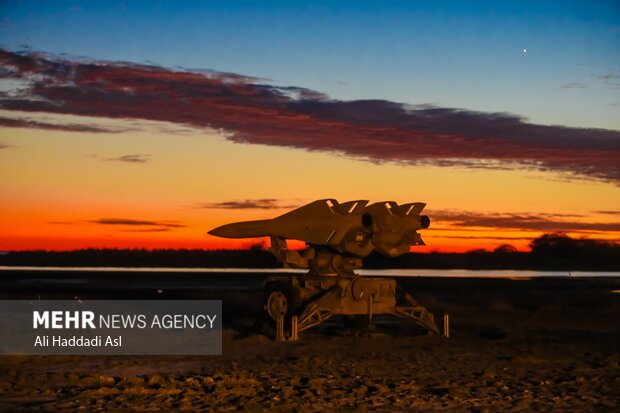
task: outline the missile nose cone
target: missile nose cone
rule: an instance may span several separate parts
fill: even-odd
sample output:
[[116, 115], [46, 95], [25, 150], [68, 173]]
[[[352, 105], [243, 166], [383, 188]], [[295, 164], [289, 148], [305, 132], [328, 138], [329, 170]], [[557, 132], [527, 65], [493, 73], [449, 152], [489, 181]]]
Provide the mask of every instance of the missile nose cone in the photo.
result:
[[215, 228], [208, 232], [208, 234], [220, 237], [229, 238], [248, 238], [268, 236], [272, 234], [269, 228], [270, 220], [260, 220], [258, 221], [250, 221], [228, 224]]
[[207, 234], [219, 237], [229, 238], [233, 235], [231, 230], [230, 228], [230, 224], [228, 224], [213, 229], [207, 232]]

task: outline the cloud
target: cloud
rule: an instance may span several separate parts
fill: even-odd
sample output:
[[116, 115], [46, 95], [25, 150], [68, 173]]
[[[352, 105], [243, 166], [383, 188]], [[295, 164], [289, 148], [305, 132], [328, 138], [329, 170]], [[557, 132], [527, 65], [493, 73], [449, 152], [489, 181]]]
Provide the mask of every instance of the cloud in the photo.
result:
[[617, 81], [620, 80], [620, 75], [612, 74], [614, 73], [602, 74], [597, 74], [591, 73], [591, 77], [592, 76], [602, 81], [608, 88], [615, 89], [620, 88], [620, 82]]
[[[72, 225], [84, 223], [84, 222], [94, 224], [114, 226], [118, 226], [120, 231], [125, 232], [167, 232], [177, 228], [184, 228], [187, 226], [175, 221], [161, 221], [139, 220], [130, 219], [108, 218], [102, 218], [97, 220], [75, 221], [48, 221], [47, 224], [56, 225]], [[122, 228], [124, 227], [139, 227], [137, 228]]]
[[594, 213], [602, 214], [613, 215], [620, 215], [620, 210], [602, 210], [600, 211], [594, 211]]
[[449, 167], [499, 169], [523, 169], [566, 173], [572, 177], [608, 180], [620, 185], [620, 131], [531, 124], [524, 118], [508, 113], [494, 113], [425, 105], [409, 105], [383, 100], [338, 101], [316, 91], [295, 87], [275, 87], [253, 77], [210, 71], [174, 70], [152, 65], [100, 61], [70, 60], [39, 53], [17, 53], [0, 49], [0, 79], [16, 81], [21, 88], [0, 95], [0, 106], [7, 110], [169, 122], [184, 126], [216, 129], [225, 132], [226, 138], [236, 143], [280, 146], [312, 151], [327, 151], [379, 163], [392, 161], [410, 164], [428, 164]]
[[[431, 235], [426, 235], [425, 238], [441, 238], [454, 239], [477, 240], [484, 240], [507, 241], [531, 241], [538, 237], [513, 237], [491, 236], [438, 236], [434, 237]], [[600, 241], [605, 242], [620, 242], [620, 238], [592, 238], [586, 237], [585, 239]]]
[[203, 203], [195, 204], [195, 208], [216, 209], [275, 209], [296, 208], [301, 205], [297, 204], [294, 205], [283, 203], [283, 201], [276, 199], [247, 199], [240, 201], [229, 201], [213, 203]]
[[[469, 240], [482, 239], [492, 240], [507, 241], [505, 240], [512, 241], [529, 241], [535, 238], [533, 237], [519, 237], [497, 236], [469, 236], [447, 235], [443, 235], [434, 237], [438, 238], [459, 239], [465, 239]], [[433, 238], [433, 235], [426, 235], [425, 238]]]
[[498, 229], [516, 229], [523, 230], [555, 232], [553, 231], [574, 232], [619, 231], [620, 231], [620, 222], [585, 222], [566, 219], [573, 217], [580, 217], [569, 214], [534, 214], [524, 213], [520, 214], [512, 213], [498, 213], [490, 214], [462, 211], [433, 211], [428, 213], [433, 221], [445, 223], [449, 223], [454, 226], [461, 227], [482, 227]]
[[176, 221], [157, 221], [139, 220], [129, 219], [107, 218], [101, 218], [101, 219], [86, 221], [92, 223], [104, 225], [132, 226], [150, 226], [168, 228], [183, 228], [187, 226], [182, 224], [181, 224]]
[[150, 155], [145, 155], [134, 154], [130, 155], [126, 155], [115, 158], [110, 158], [104, 159], [107, 161], [117, 161], [129, 163], [145, 163], [150, 161]]
[[167, 232], [171, 230], [168, 228], [153, 228], [151, 229], [127, 229], [121, 230], [124, 232]]
[[77, 124], [55, 124], [44, 122], [40, 122], [32, 120], [20, 119], [12, 119], [4, 117], [0, 117], [0, 126], [8, 127], [27, 128], [54, 130], [73, 132], [102, 133], [113, 133], [117, 131], [100, 127]]
[[620, 76], [618, 75], [611, 74], [599, 75], [593, 74], [593, 76], [599, 79], [607, 81], [611, 80], [620, 79]]
[[575, 82], [571, 82], [563, 85], [560, 87], [563, 89], [587, 88], [587, 86], [581, 83]]

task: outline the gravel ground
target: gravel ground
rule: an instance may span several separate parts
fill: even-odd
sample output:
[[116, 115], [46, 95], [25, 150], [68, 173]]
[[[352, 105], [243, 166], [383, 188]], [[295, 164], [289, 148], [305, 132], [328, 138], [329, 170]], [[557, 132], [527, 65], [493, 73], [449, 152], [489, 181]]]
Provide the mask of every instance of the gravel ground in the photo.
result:
[[3, 356], [0, 360], [0, 411], [168, 411], [172, 410], [243, 411], [467, 411], [475, 412], [584, 411], [612, 411], [620, 409], [620, 323], [620, 294], [612, 293], [612, 289], [618, 290], [618, 281], [565, 283], [559, 288], [531, 281], [499, 282], [490, 282], [438, 281], [434, 284], [427, 280], [418, 289], [417, 299], [431, 309], [451, 312], [452, 338], [425, 335], [414, 326], [378, 323], [374, 328], [359, 331], [339, 328], [334, 324], [304, 332], [299, 342], [277, 343], [263, 335], [249, 333], [234, 320], [227, 323], [223, 335], [224, 355], [199, 357], [57, 356]]

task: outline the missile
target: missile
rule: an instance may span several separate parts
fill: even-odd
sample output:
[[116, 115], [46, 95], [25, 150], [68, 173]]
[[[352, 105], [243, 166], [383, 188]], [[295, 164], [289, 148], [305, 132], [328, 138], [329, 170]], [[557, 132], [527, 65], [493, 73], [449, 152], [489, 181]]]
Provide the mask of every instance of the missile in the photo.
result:
[[375, 250], [389, 256], [397, 256], [409, 251], [411, 245], [425, 245], [416, 230], [428, 228], [431, 220], [426, 216], [420, 215], [426, 204], [418, 202], [400, 205], [392, 201], [380, 202], [369, 205], [367, 200], [358, 200], [340, 203], [333, 199], [321, 199], [272, 219], [241, 222], [221, 226], [207, 232], [211, 235], [228, 238], [243, 238], [272, 237], [302, 241], [312, 246], [327, 246], [339, 252], [363, 258]]

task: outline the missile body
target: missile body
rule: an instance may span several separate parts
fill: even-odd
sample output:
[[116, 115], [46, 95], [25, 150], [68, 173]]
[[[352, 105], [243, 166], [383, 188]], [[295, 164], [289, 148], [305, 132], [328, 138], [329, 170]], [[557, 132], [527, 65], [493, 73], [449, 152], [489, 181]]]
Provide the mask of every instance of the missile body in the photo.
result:
[[340, 204], [334, 199], [318, 200], [273, 219], [242, 222], [223, 225], [208, 232], [212, 235], [228, 238], [250, 238], [270, 236], [282, 239], [293, 239], [302, 241], [313, 246], [327, 246], [339, 252], [363, 258], [375, 250], [389, 256], [396, 256], [408, 252], [411, 245], [425, 245], [416, 230], [427, 228], [430, 223], [429, 217], [419, 215], [424, 207], [425, 203], [414, 203], [399, 205], [394, 202], [380, 202], [367, 206], [368, 201], [362, 200], [352, 201]]

